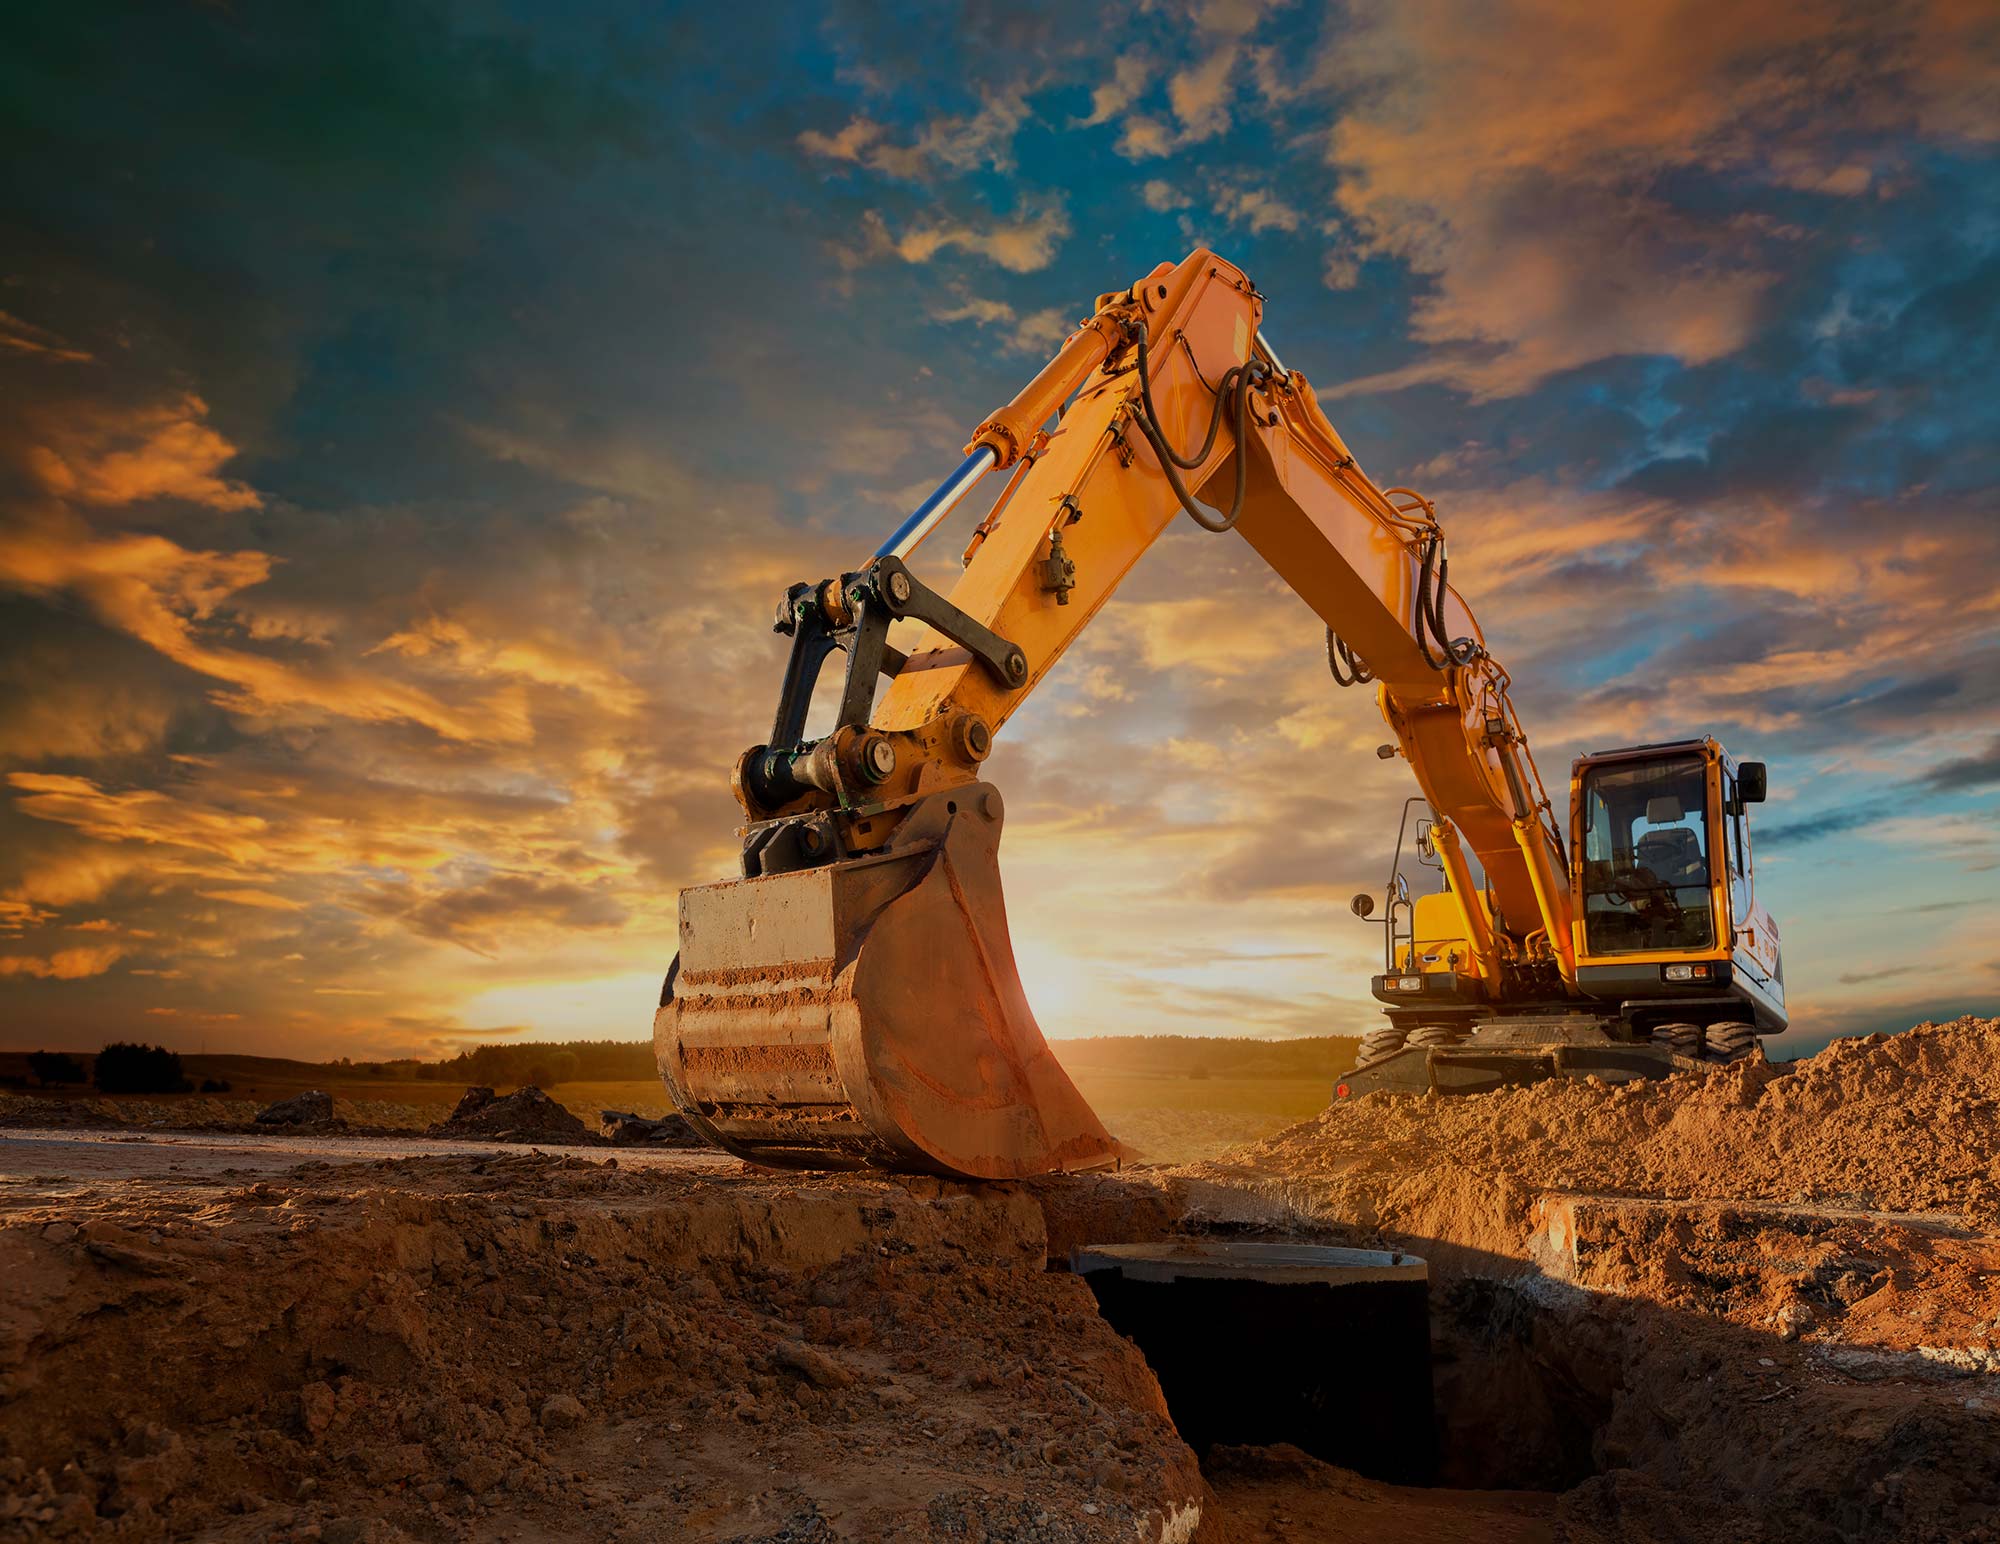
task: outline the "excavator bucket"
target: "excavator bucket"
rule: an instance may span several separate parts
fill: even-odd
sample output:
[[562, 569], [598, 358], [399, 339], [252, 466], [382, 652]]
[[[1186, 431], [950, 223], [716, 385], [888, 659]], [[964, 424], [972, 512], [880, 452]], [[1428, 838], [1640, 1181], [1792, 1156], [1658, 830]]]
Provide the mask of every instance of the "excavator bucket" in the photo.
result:
[[683, 891], [680, 904], [680, 950], [655, 1022], [656, 1059], [681, 1114], [714, 1143], [758, 1164], [813, 1169], [881, 1168], [977, 1179], [1002, 1179], [1111, 1165], [1120, 1151], [1049, 1050], [1018, 982], [996, 864], [1001, 808], [997, 791], [980, 783], [934, 796], [910, 815], [883, 853]]

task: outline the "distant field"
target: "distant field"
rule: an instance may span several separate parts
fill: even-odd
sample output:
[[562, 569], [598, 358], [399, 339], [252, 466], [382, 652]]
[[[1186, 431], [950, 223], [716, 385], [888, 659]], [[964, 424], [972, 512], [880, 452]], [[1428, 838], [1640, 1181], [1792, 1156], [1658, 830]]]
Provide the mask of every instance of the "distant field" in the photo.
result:
[[[1337, 1037], [1288, 1042], [1198, 1040], [1185, 1037], [1106, 1037], [1053, 1043], [1053, 1050], [1108, 1126], [1142, 1158], [1170, 1163], [1211, 1157], [1311, 1116], [1326, 1107], [1336, 1075], [1352, 1065], [1357, 1040]], [[410, 1076], [405, 1062], [381, 1070], [244, 1055], [191, 1055], [182, 1057], [185, 1074], [198, 1086], [205, 1078], [229, 1082], [224, 1099], [264, 1105], [314, 1088], [360, 1107], [357, 1116], [380, 1124], [420, 1126], [442, 1118], [465, 1091], [464, 1081]], [[672, 1106], [657, 1078], [640, 1079], [559, 1083], [550, 1094], [594, 1127], [601, 1110], [616, 1109], [647, 1115], [665, 1114]], [[19, 1093], [45, 1092], [13, 1081], [28, 1080], [26, 1052], [0, 1052], [0, 1073]], [[87, 1085], [45, 1091], [52, 1097], [105, 1098]], [[152, 1104], [171, 1104], [173, 1096], [128, 1096]]]
[[1144, 1160], [1180, 1163], [1213, 1157], [1319, 1113], [1329, 1102], [1336, 1077], [1352, 1065], [1359, 1040], [1340, 1037], [1284, 1042], [1201, 1040], [1184, 1037], [1110, 1037], [1052, 1043], [1056, 1054], [1108, 1127]]

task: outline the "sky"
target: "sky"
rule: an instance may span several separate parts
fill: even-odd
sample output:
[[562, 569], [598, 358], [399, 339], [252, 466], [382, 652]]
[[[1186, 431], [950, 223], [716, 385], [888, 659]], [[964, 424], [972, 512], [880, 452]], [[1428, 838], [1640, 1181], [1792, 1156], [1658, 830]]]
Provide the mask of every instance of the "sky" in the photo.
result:
[[[1095, 297], [1206, 244], [1243, 266], [1269, 298], [1264, 329], [1378, 481], [1426, 491], [1552, 788], [1582, 751], [1709, 733], [1770, 767], [1771, 801], [1754, 813], [1758, 896], [1782, 924], [1795, 1044], [2000, 1005], [2000, 19], [1988, 0], [1855, 3], [1165, 0], [1090, 8], [1054, 3], [253, 6], [152, 0], [10, 10], [0, 52], [0, 1042], [91, 1048], [112, 1037], [304, 1057], [434, 1055], [495, 1037], [643, 1037], [674, 942], [677, 891], [736, 870], [729, 764], [767, 730], [784, 654], [768, 618], [785, 585], [853, 568], [956, 461], [970, 429], [1033, 374]], [[1242, 543], [1177, 523], [1003, 734], [988, 769], [1009, 800], [1002, 860], [1024, 982], [1047, 1032], [1297, 1036], [1365, 1029], [1382, 936], [1345, 907], [1387, 874], [1409, 772], [1375, 758], [1380, 716], [1327, 679], [1319, 624]], [[947, 585], [974, 506], [920, 553], [919, 573]]]

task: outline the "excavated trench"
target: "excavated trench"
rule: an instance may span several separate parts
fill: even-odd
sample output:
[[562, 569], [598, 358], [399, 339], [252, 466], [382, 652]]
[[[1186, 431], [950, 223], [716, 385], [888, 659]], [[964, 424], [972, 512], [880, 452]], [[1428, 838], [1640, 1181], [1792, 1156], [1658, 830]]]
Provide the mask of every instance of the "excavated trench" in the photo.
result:
[[[1344, 1221], [1315, 1193], [1212, 1170], [1108, 1179], [1043, 1200], [1053, 1248], [1087, 1239], [1229, 1238], [1400, 1248], [1430, 1261], [1428, 1371], [1328, 1303], [1317, 1319], [1263, 1316], [1252, 1331], [1191, 1301], [1182, 1324], [1224, 1342], [1241, 1360], [1240, 1387], [1278, 1371], [1300, 1384], [1314, 1379], [1314, 1359], [1327, 1348], [1355, 1355], [1334, 1388], [1363, 1409], [1380, 1407], [1385, 1389], [1427, 1392], [1433, 1409], [1429, 1474], [1364, 1442], [1315, 1449], [1313, 1429], [1220, 1432], [1175, 1401], [1174, 1380], [1141, 1340], [1183, 1433], [1197, 1449], [1220, 1511], [1253, 1538], [1285, 1536], [1284, 1516], [1329, 1538], [1481, 1537], [1513, 1541], [1823, 1541], [2000, 1539], [2000, 1359], [1988, 1342], [2000, 1323], [2000, 1253], [1992, 1233], [1950, 1214], [1893, 1214], [1822, 1205], [1468, 1189], [1449, 1172], [1401, 1198], [1417, 1228]], [[1388, 1423], [1413, 1450], [1425, 1440], [1407, 1424]]]
[[1078, 1251], [1069, 1264], [1089, 1285], [1103, 1319], [1138, 1348], [1157, 1378], [1180, 1436], [1199, 1456], [1219, 1445], [1292, 1445], [1315, 1458], [1396, 1484], [1427, 1484], [1435, 1467], [1427, 1265], [1409, 1255], [1289, 1243], [1184, 1239], [1165, 1244], [1114, 1245]]
[[[1402, 1250], [1356, 1250], [1367, 1230], [1306, 1220], [1285, 1200], [1198, 1182], [1103, 1179], [1038, 1190], [1048, 1220], [1053, 1270], [1067, 1271], [1109, 1252], [1083, 1241], [1156, 1252], [1166, 1262], [1189, 1250], [1257, 1250], [1419, 1264], [1424, 1280], [1304, 1288], [1234, 1286], [1225, 1293], [1200, 1280], [1094, 1290], [1102, 1316], [1134, 1343], [1158, 1377], [1182, 1437], [1206, 1460], [1212, 1447], [1287, 1445], [1386, 1485], [1561, 1493], [1600, 1473], [1608, 1456], [1601, 1439], [1617, 1406], [1625, 1356], [1619, 1306], [1495, 1251], [1489, 1226], [1471, 1230], [1478, 1247], [1447, 1238], [1406, 1238]], [[1150, 1293], [1142, 1313], [1127, 1300]]]
[[[1051, 1269], [1076, 1271], [1090, 1285], [1101, 1317], [1138, 1350], [1157, 1378], [1180, 1437], [1206, 1462], [1215, 1450], [1284, 1445], [1383, 1484], [1477, 1490], [1562, 1492], [1580, 1484], [1602, 1468], [1601, 1437], [1616, 1408], [1618, 1358], [1583, 1294], [1565, 1293], [1561, 1311], [1546, 1302], [1546, 1284], [1458, 1277], [1432, 1288], [1423, 1262], [1407, 1254], [1233, 1238], [1085, 1249]], [[1205, 1270], [1210, 1255], [1272, 1256], [1268, 1273], [1254, 1260], [1235, 1270]]]

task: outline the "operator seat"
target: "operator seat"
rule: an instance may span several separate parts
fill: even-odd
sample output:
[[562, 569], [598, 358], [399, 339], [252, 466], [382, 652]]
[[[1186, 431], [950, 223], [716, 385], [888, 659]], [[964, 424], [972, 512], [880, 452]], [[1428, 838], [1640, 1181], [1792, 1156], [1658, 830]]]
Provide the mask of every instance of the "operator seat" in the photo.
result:
[[1650, 870], [1664, 884], [1675, 887], [1706, 883], [1707, 877], [1705, 862], [1696, 831], [1685, 827], [1650, 830], [1639, 838], [1636, 849], [1636, 861], [1639, 866]]

